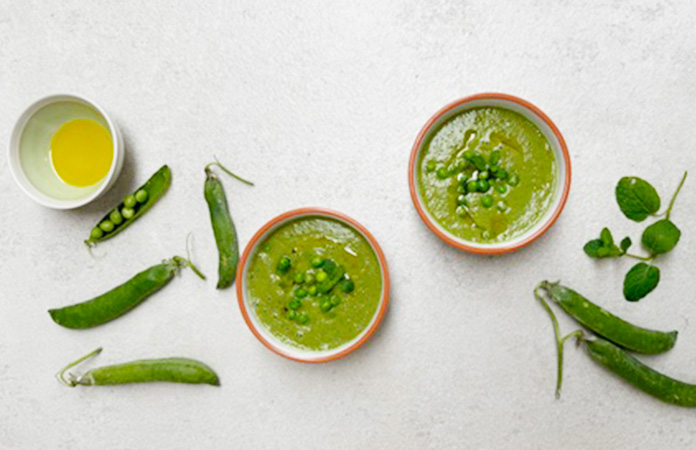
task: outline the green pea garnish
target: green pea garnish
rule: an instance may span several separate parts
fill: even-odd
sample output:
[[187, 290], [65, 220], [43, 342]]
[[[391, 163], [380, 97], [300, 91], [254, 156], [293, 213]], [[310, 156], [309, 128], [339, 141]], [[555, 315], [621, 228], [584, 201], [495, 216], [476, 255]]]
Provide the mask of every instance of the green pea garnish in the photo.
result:
[[282, 256], [279, 260], [277, 264], [277, 271], [281, 273], [285, 273], [290, 269], [291, 265], [291, 259], [287, 256]]
[[492, 196], [489, 194], [485, 194], [481, 199], [481, 205], [486, 208], [488, 208], [492, 206], [494, 201]]

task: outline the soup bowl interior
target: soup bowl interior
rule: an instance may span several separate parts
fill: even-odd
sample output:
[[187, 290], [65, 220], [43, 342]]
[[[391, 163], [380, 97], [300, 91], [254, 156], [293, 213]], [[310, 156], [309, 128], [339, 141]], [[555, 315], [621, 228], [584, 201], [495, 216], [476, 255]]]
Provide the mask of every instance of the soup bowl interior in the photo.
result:
[[[446, 106], [439, 111], [428, 121], [419, 134], [412, 150], [409, 167], [409, 182], [412, 199], [418, 214], [431, 231], [451, 246], [466, 251], [479, 254], [499, 254], [517, 250], [531, 243], [543, 234], [553, 225], [565, 206], [570, 187], [571, 175], [570, 159], [565, 141], [555, 124], [538, 108], [525, 100], [505, 94], [493, 94], [480, 94], [458, 100]], [[443, 227], [431, 214], [426, 207], [422, 198], [418, 181], [418, 166], [422, 155], [433, 136], [449, 119], [465, 111], [482, 107], [496, 107], [510, 110], [521, 115], [536, 125], [547, 140], [554, 153], [557, 170], [557, 177], [551, 203], [543, 215], [528, 229], [519, 235], [505, 242], [493, 243], [479, 243], [466, 240], [454, 235]]]
[[[252, 332], [261, 343], [274, 352], [289, 359], [301, 362], [310, 362], [314, 363], [331, 361], [345, 356], [358, 348], [369, 339], [379, 326], [386, 312], [389, 299], [390, 281], [386, 260], [380, 246], [368, 230], [353, 219], [339, 212], [321, 208], [303, 208], [287, 212], [273, 219], [266, 224], [254, 235], [244, 251], [240, 260], [236, 281], [237, 294], [239, 306], [245, 321]], [[282, 226], [292, 221], [308, 217], [318, 217], [336, 220], [348, 226], [356, 231], [367, 241], [377, 257], [379, 263], [381, 275], [381, 288], [380, 299], [374, 315], [368, 325], [358, 336], [338, 347], [323, 351], [312, 351], [299, 348], [276, 337], [260, 322], [249, 301], [248, 273], [251, 259], [257, 254], [260, 245], [269, 236]]]

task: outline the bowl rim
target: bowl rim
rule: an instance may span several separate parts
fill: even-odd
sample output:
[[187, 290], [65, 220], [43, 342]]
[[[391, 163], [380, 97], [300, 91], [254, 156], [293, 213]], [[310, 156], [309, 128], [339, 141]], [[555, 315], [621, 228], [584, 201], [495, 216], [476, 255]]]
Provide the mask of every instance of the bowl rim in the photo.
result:
[[[390, 289], [390, 278], [386, 258], [379, 244], [372, 234], [361, 224], [354, 219], [340, 212], [331, 209], [318, 207], [304, 207], [285, 212], [271, 219], [258, 230], [249, 241], [240, 259], [235, 282], [238, 304], [245, 322], [256, 338], [266, 347], [277, 354], [291, 360], [304, 363], [322, 363], [332, 361], [346, 356], [361, 347], [374, 333], [378, 329], [384, 318], [389, 303]], [[306, 357], [288, 353], [271, 341], [265, 338], [258, 330], [256, 325], [252, 320], [245, 299], [243, 284], [244, 270], [257, 243], [280, 224], [304, 216], [324, 216], [337, 220], [357, 229], [366, 239], [377, 256], [382, 274], [382, 290], [379, 307], [375, 313], [371, 325], [349, 346], [338, 351], [320, 356], [312, 356], [311, 352], [306, 352]]]
[[[572, 175], [570, 157], [566, 143], [559, 129], [549, 117], [540, 109], [530, 102], [515, 96], [501, 93], [487, 92], [464, 97], [445, 105], [432, 116], [421, 129], [413, 145], [409, 162], [408, 175], [409, 187], [413, 203], [421, 219], [432, 232], [449, 245], [461, 250], [476, 254], [487, 255], [496, 255], [515, 251], [527, 246], [544, 234], [556, 221], [565, 207], [569, 193]], [[454, 238], [445, 233], [437, 226], [426, 212], [419, 195], [416, 180], [415, 169], [419, 155], [425, 140], [434, 125], [447, 113], [467, 103], [482, 100], [500, 100], [514, 103], [529, 111], [541, 119], [550, 129], [558, 141], [566, 174], [560, 199], [552, 215], [531, 234], [518, 242], [513, 240], [507, 245], [492, 247], [479, 244], [459, 238]]]
[[[124, 150], [120, 130], [105, 109], [89, 97], [69, 92], [61, 92], [42, 96], [23, 109], [14, 124], [9, 140], [7, 154], [11, 173], [15, 182], [26, 195], [40, 205], [54, 209], [63, 210], [79, 208], [91, 202], [99, 197], [110, 188], [121, 169]], [[24, 130], [27, 124], [36, 113], [48, 105], [61, 101], [72, 101], [86, 104], [96, 110], [106, 121], [112, 138], [113, 152], [112, 163], [103, 181], [101, 186], [87, 196], [71, 200], [62, 200], [51, 196], [41, 191], [32, 184], [27, 177], [19, 157], [14, 158], [15, 151], [20, 152], [19, 147]], [[30, 189], [27, 184], [33, 186]]]

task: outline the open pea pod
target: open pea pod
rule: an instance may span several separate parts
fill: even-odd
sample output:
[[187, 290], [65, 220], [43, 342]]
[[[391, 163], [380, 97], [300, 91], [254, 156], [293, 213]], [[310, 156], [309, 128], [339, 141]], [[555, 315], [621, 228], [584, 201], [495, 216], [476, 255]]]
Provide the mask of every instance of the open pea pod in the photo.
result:
[[164, 165], [154, 174], [150, 178], [146, 183], [136, 190], [134, 194], [128, 196], [120, 203], [102, 218], [91, 231], [90, 236], [84, 243], [91, 246], [103, 241], [107, 240], [115, 236], [127, 228], [140, 217], [146, 213], [167, 191], [171, 183], [171, 172], [168, 166]]

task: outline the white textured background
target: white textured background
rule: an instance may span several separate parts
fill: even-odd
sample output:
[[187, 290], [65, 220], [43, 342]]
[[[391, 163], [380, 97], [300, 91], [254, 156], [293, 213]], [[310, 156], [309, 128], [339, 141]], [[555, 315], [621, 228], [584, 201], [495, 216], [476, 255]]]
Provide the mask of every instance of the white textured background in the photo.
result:
[[[660, 261], [662, 284], [638, 305], [623, 301], [620, 284], [630, 261], [595, 263], [584, 256], [580, 247], [606, 225], [637, 240], [642, 227], [623, 219], [613, 200], [613, 187], [620, 176], [633, 173], [651, 180], [666, 199], [685, 169], [695, 169], [696, 5], [691, 1], [384, 1], [306, 2], [294, 8], [288, 1], [0, 1], [0, 141], [6, 146], [14, 121], [24, 107], [42, 95], [70, 90], [93, 98], [111, 112], [124, 132], [128, 151], [124, 173], [115, 187], [98, 203], [73, 212], [52, 211], [33, 204], [15, 186], [5, 162], [0, 167], [0, 449], [300, 448], [305, 449], [543, 449], [694, 448], [696, 412], [659, 403], [621, 383], [569, 345], [564, 398], [553, 400], [555, 357], [549, 320], [530, 293], [540, 279], [560, 279], [630, 320], [656, 328], [680, 330], [678, 345], [669, 354], [649, 359], [658, 369], [696, 383], [696, 278], [693, 274], [696, 257], [696, 169], [687, 183], [672, 218], [684, 231], [679, 247]], [[204, 165], [215, 155], [258, 184], [252, 188], [224, 179], [242, 245], [268, 219], [291, 208], [314, 205], [339, 209], [364, 223], [381, 242], [390, 264], [393, 286], [391, 309], [380, 330], [364, 348], [341, 361], [317, 366], [293, 364], [263, 348], [244, 325], [232, 290], [220, 292], [186, 272], [162, 292], [124, 318], [92, 331], [72, 331], [53, 325], [45, 309], [85, 299], [109, 289], [141, 269], [184, 250], [186, 233], [195, 232], [195, 259], [214, 280], [217, 257], [202, 191]], [[431, 234], [416, 215], [407, 190], [407, 159], [415, 136], [428, 117], [448, 101], [481, 91], [502, 91], [526, 98], [541, 107], [564, 132], [572, 157], [574, 175], [570, 199], [557, 225], [530, 248], [506, 257], [475, 257], [452, 250]], [[209, 363], [220, 373], [223, 387], [161, 385], [72, 389], [58, 385], [52, 374], [65, 363], [99, 345], [106, 348], [94, 365], [168, 355], [192, 356]], [[96, 251], [105, 257], [93, 261], [81, 242], [102, 213], [165, 162], [172, 166], [174, 179], [169, 194], [137, 225]]]

